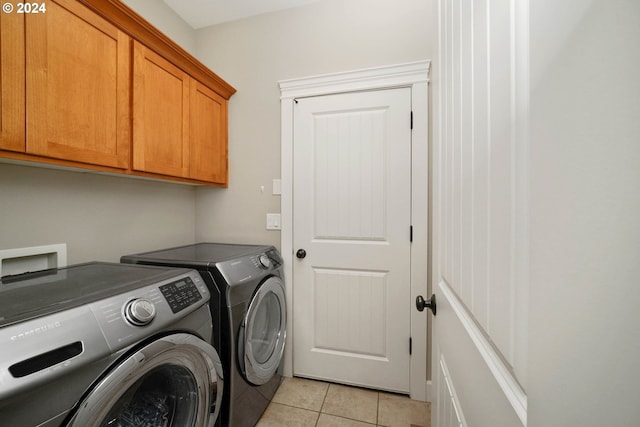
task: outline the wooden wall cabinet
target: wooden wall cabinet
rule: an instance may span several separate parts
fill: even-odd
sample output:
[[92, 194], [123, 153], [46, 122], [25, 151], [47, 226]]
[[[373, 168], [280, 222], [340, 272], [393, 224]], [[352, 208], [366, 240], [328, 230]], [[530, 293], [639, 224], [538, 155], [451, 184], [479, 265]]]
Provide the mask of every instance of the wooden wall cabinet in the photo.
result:
[[225, 185], [228, 181], [228, 151], [227, 144], [228, 116], [227, 101], [221, 96], [207, 87], [191, 78], [190, 93], [190, 139], [191, 143], [190, 168], [190, 178]]
[[27, 134], [26, 153], [79, 162], [125, 169], [129, 167], [130, 127], [129, 121], [130, 111], [129, 100], [130, 38], [116, 27], [74, 0], [47, 1], [46, 13], [26, 15], [26, 76]]
[[134, 41], [133, 99], [133, 170], [187, 178], [189, 167], [189, 91], [190, 77], [180, 69], [141, 44]]
[[227, 103], [225, 99], [191, 77], [162, 57], [139, 43], [134, 42], [133, 53], [134, 62], [133, 79], [133, 170], [175, 176], [225, 185], [227, 180]]
[[0, 150], [8, 150], [20, 152], [25, 152], [25, 81], [24, 77], [25, 69], [25, 54], [23, 37], [24, 31], [24, 15], [0, 13]]
[[49, 0], [46, 13], [29, 15], [0, 14], [0, 85], [0, 157], [24, 161], [204, 184], [227, 186], [227, 100], [235, 92], [233, 88], [118, 0]]

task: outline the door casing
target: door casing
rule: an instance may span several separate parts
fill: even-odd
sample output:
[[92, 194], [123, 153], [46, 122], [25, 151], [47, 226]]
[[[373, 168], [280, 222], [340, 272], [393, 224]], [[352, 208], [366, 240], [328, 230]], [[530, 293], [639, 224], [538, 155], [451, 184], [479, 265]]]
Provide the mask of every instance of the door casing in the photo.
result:
[[[411, 330], [412, 344], [410, 396], [413, 400], [431, 400], [431, 381], [427, 381], [427, 367], [430, 361], [427, 351], [427, 315], [417, 311], [413, 302], [417, 295], [427, 295], [429, 275], [428, 267], [429, 249], [429, 131], [428, 88], [429, 82], [430, 60], [415, 62], [280, 81], [281, 100], [281, 250], [284, 263], [284, 272], [287, 301], [293, 301], [294, 284], [293, 278], [294, 249], [293, 244], [293, 107], [296, 98], [368, 90], [376, 90], [410, 86], [413, 117], [411, 171], [411, 213], [413, 232], [411, 251], [411, 297], [406, 309], [411, 311]], [[291, 320], [287, 325], [287, 339], [284, 358], [284, 376], [293, 376], [292, 342], [294, 324]], [[294, 319], [291, 305], [287, 309], [287, 318]]]

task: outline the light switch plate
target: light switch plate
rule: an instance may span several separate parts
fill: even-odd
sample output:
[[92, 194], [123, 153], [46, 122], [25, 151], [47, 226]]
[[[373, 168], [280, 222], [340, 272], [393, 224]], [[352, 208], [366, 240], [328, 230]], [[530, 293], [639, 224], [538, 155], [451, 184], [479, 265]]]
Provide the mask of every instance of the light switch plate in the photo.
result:
[[281, 195], [281, 179], [273, 179], [272, 188], [272, 195]]
[[266, 216], [266, 229], [269, 230], [280, 230], [281, 228], [281, 215], [278, 213], [267, 213]]

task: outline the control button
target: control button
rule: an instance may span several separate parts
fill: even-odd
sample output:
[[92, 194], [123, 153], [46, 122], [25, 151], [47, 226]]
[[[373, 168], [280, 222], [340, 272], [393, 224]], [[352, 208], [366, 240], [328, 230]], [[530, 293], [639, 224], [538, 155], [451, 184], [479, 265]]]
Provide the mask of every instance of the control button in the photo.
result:
[[259, 263], [262, 268], [266, 269], [270, 268], [272, 264], [270, 259], [269, 258], [269, 257], [264, 254], [262, 255], [260, 255], [258, 259]]
[[156, 314], [156, 310], [154, 304], [149, 300], [141, 298], [129, 301], [125, 307], [124, 314], [127, 322], [135, 326], [144, 326], [150, 323], [154, 318]]

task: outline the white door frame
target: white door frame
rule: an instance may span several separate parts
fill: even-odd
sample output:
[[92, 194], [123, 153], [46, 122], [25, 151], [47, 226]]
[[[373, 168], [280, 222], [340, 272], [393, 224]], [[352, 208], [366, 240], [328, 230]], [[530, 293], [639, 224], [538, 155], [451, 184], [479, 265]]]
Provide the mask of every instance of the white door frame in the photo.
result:
[[[410, 87], [412, 91], [413, 128], [412, 137], [412, 197], [411, 214], [413, 230], [413, 242], [411, 248], [411, 300], [407, 302], [407, 308], [411, 313], [412, 356], [410, 369], [411, 375], [411, 398], [424, 401], [430, 398], [430, 384], [427, 380], [427, 325], [424, 314], [417, 311], [413, 302], [418, 295], [427, 295], [428, 268], [428, 163], [428, 89], [430, 60], [402, 64], [280, 81], [281, 100], [281, 250], [283, 258], [287, 302], [287, 318], [292, 320], [293, 312], [290, 303], [293, 299], [294, 284], [293, 278], [293, 106], [296, 98], [368, 90], [373, 90], [403, 87]], [[284, 359], [284, 376], [293, 376], [293, 359], [292, 355], [293, 321], [287, 323], [287, 340]]]

